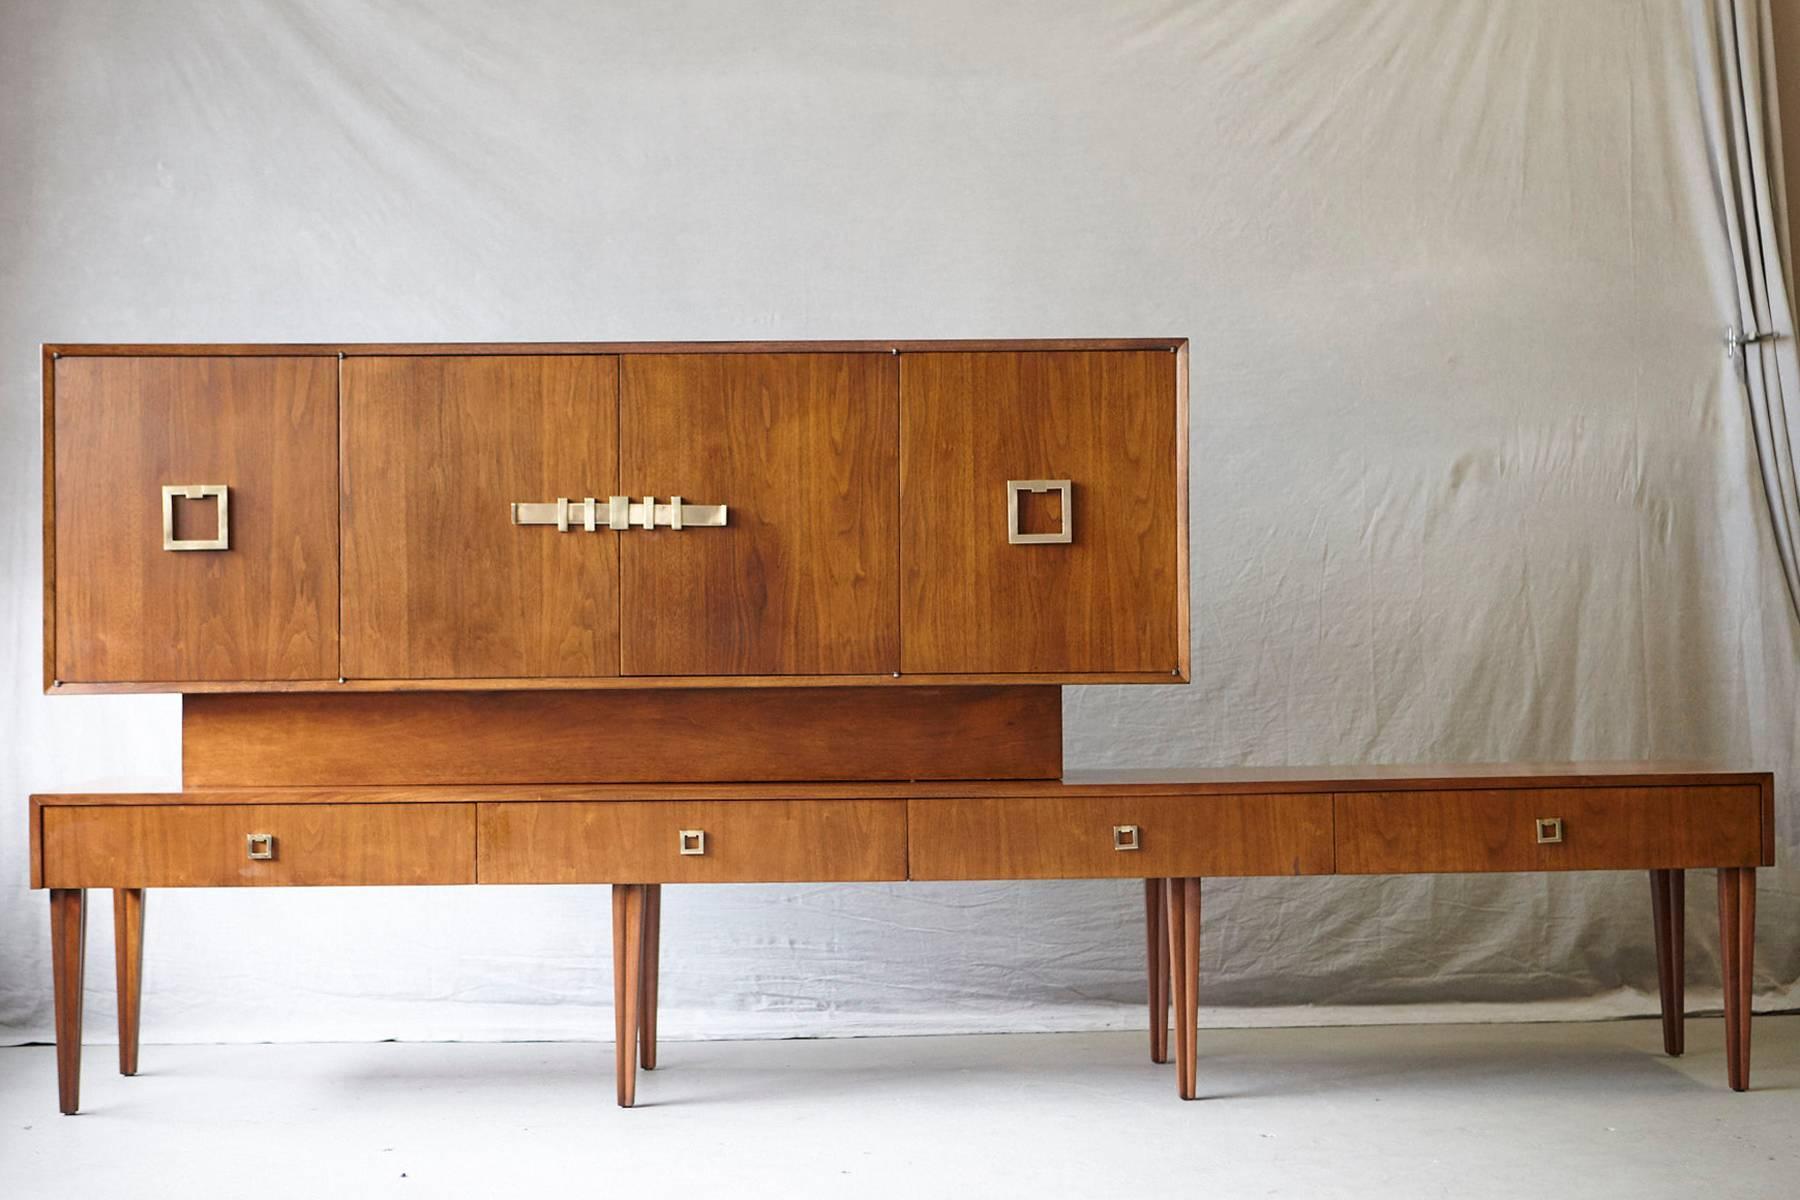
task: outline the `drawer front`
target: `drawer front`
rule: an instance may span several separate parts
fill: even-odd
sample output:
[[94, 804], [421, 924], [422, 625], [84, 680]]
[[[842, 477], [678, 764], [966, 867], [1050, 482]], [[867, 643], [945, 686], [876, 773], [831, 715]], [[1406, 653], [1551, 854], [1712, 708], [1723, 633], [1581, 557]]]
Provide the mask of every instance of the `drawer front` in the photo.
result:
[[876, 881], [906, 878], [906, 811], [902, 800], [796, 800], [792, 801], [500, 802], [480, 804], [480, 881], [484, 883], [690, 883]]
[[1123, 796], [989, 799], [931, 799], [909, 801], [909, 860], [912, 879], [1000, 879], [1289, 875], [1326, 874], [1332, 870], [1331, 796], [1325, 794], [1237, 796]]
[[406, 804], [204, 805], [85, 806], [50, 807], [43, 814], [45, 887], [322, 886], [474, 883], [475, 876], [473, 804]]
[[1337, 870], [1347, 874], [1730, 867], [1757, 866], [1762, 856], [1762, 798], [1758, 788], [1725, 786], [1437, 791], [1339, 794], [1336, 798]]

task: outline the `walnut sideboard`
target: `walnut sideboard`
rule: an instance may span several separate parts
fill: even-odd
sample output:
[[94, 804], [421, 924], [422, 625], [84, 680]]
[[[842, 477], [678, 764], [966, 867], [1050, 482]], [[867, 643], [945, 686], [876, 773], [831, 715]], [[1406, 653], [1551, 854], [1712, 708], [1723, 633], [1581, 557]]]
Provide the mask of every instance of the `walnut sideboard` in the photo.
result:
[[661, 886], [694, 883], [1103, 878], [1143, 880], [1151, 1058], [1166, 1062], [1172, 1011], [1179, 1095], [1193, 1098], [1202, 877], [1469, 871], [1647, 870], [1667, 1053], [1682, 1052], [1684, 871], [1718, 870], [1730, 1087], [1748, 1087], [1755, 867], [1773, 863], [1772, 778], [1754, 771], [1662, 763], [1236, 770], [1063, 776], [1061, 685], [1188, 681], [1187, 343], [1146, 341], [45, 347], [45, 687], [48, 692], [183, 692], [181, 792], [31, 797], [31, 885], [50, 892], [60, 1108], [78, 1110], [87, 890], [114, 891], [121, 1072], [137, 1069], [146, 892], [151, 888], [516, 883], [612, 885], [617, 1100], [634, 1103], [638, 1067], [655, 1067]]

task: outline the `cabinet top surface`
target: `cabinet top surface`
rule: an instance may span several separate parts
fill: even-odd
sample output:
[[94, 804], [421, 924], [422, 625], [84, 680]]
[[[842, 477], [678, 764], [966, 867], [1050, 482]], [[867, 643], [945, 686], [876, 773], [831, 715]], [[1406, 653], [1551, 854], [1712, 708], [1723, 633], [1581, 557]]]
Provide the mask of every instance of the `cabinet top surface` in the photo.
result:
[[1057, 780], [693, 783], [290, 788], [219, 788], [181, 792], [33, 795], [33, 803], [78, 804], [337, 803], [427, 801], [681, 800], [685, 799], [1026, 798], [1065, 795], [1212, 795], [1278, 793], [1358, 792], [1592, 787], [1771, 786], [1772, 773], [1709, 762], [1614, 762], [1203, 768], [1159, 770], [1074, 771]]
[[42, 352], [51, 357], [224, 355], [316, 355], [615, 354], [820, 352], [861, 353], [1017, 351], [1176, 351], [1189, 346], [1186, 337], [1155, 338], [906, 340], [902, 339], [747, 341], [542, 342], [294, 343], [45, 343]]

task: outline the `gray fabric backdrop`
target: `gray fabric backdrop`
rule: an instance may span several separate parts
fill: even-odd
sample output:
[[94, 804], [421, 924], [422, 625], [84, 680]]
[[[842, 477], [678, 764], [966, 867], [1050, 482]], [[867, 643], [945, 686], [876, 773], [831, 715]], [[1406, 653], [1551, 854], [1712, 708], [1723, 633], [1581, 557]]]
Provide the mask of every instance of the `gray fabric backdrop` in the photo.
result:
[[[47, 1035], [46, 900], [26, 889], [24, 796], [31, 790], [174, 787], [179, 776], [177, 700], [39, 695], [39, 341], [50, 340], [549, 339], [1185, 335], [1193, 338], [1194, 685], [1068, 693], [1067, 757], [1076, 766], [1722, 756], [1779, 772], [1782, 860], [1796, 857], [1796, 642], [1741, 398], [1720, 344], [1735, 289], [1705, 146], [1686, 6], [1622, 2], [994, 3], [82, 3], [0, 6], [0, 733], [0, 1037]], [[1132, 884], [685, 889], [667, 898], [664, 1001], [671, 1036], [1100, 1026], [1141, 1022], [1138, 895]], [[610, 1036], [605, 891], [575, 888], [152, 895], [145, 1009], [147, 1038]], [[1208, 886], [1204, 1000], [1216, 1021], [1415, 1016], [1647, 1012], [1654, 978], [1642, 877], [1219, 881]], [[1763, 879], [1758, 1006], [1788, 1004], [1800, 969], [1800, 875], [1784, 867]], [[1697, 1003], [1717, 994], [1710, 878], [1691, 886], [1690, 956]], [[103, 1037], [111, 1013], [106, 907], [95, 917], [90, 1025]]]

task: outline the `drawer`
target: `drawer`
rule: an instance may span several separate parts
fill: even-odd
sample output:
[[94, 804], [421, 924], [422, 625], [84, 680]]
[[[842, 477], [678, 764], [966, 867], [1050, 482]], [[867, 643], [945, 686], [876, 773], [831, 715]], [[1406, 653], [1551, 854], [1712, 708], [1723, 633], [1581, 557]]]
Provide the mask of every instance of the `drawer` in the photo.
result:
[[479, 805], [480, 881], [484, 883], [691, 883], [876, 881], [906, 878], [906, 813], [903, 800], [740, 801], [494, 802]]
[[1332, 870], [1331, 796], [1318, 794], [1057, 797], [989, 799], [930, 799], [909, 801], [909, 863], [914, 879], [1013, 879], [1327, 874]]
[[[44, 887], [320, 886], [474, 883], [475, 875], [473, 804], [386, 804], [54, 806], [43, 811]], [[251, 846], [246, 839], [266, 834], [270, 841]], [[268, 852], [268, 857], [251, 857], [252, 850]]]
[[[1759, 788], [1734, 786], [1665, 786], [1350, 793], [1336, 795], [1337, 870], [1346, 874], [1731, 867], [1757, 866], [1762, 858], [1762, 806]], [[1540, 842], [1539, 821], [1557, 823], [1546, 827]]]

